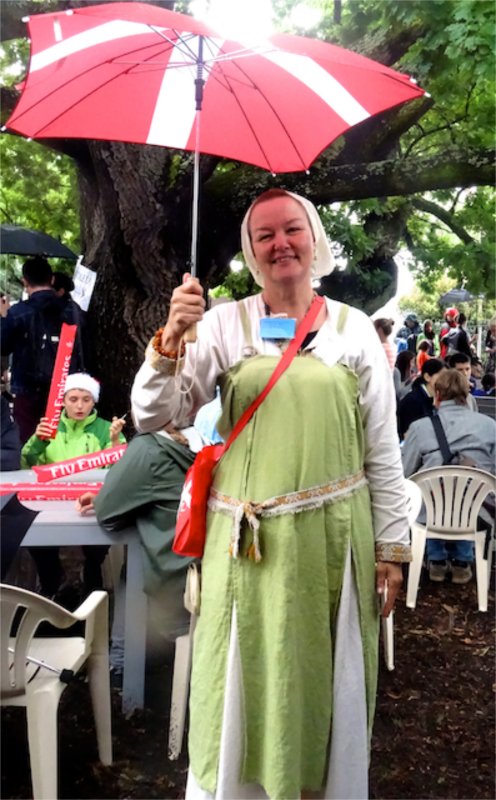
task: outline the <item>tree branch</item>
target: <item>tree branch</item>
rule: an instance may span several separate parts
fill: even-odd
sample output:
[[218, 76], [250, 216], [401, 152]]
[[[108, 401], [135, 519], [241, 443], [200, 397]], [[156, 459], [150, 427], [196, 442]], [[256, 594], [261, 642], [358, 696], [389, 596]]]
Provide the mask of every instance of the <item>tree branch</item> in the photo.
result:
[[423, 211], [436, 217], [447, 225], [458, 237], [464, 244], [468, 244], [474, 241], [468, 232], [459, 224], [454, 216], [447, 210], [435, 203], [421, 198], [413, 198], [412, 205], [420, 211]]
[[[401, 160], [386, 160], [378, 162], [340, 165], [322, 164], [320, 160], [312, 167], [308, 176], [298, 173], [277, 176], [277, 184], [307, 196], [319, 204], [328, 204], [333, 202], [391, 196], [406, 196], [427, 191], [493, 184], [496, 157], [493, 150], [481, 151], [452, 149], [433, 155]], [[267, 173], [241, 164], [233, 181], [233, 172], [214, 174], [205, 188], [213, 199], [230, 196], [234, 203], [233, 193], [239, 193], [240, 188], [252, 187], [252, 191], [261, 191], [274, 185], [274, 178]]]

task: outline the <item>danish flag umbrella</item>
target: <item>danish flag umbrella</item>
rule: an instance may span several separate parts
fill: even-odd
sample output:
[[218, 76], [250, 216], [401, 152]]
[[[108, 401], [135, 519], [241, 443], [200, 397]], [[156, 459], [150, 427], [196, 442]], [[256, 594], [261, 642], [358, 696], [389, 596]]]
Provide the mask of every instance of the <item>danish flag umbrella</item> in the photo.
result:
[[141, 143], [191, 150], [195, 153], [193, 212], [192, 272], [196, 266], [199, 153], [205, 153], [252, 164], [275, 173], [307, 170], [320, 153], [347, 129], [383, 111], [419, 97], [425, 93], [410, 78], [361, 55], [315, 39], [278, 34], [254, 46], [226, 38], [194, 18], [146, 4], [115, 2], [28, 17], [31, 59], [22, 94], [6, 128], [32, 138], [86, 138]]

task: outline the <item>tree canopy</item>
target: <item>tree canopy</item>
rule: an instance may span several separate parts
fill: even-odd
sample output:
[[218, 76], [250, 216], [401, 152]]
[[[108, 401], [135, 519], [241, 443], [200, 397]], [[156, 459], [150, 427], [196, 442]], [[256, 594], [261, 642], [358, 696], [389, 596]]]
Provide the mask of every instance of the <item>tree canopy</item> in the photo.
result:
[[[256, 193], [274, 184], [308, 195], [319, 206], [336, 253], [346, 270], [336, 271], [322, 282], [324, 291], [372, 313], [394, 294], [396, 286], [395, 252], [406, 245], [414, 255], [421, 285], [427, 289], [446, 271], [473, 293], [491, 292], [494, 285], [494, 157], [493, 140], [494, 100], [494, 5], [483, 0], [438, 0], [434, 3], [419, 3], [414, 0], [354, 0], [313, 3], [326, 12], [315, 30], [303, 33], [343, 45], [414, 76], [431, 95], [364, 122], [333, 143], [316, 161], [308, 175], [297, 173], [274, 177], [253, 167], [212, 157], [201, 157], [201, 229], [199, 271], [205, 285], [216, 286], [229, 273], [229, 263], [239, 249], [239, 221]], [[3, 178], [0, 212], [2, 219], [31, 220], [74, 247], [78, 237], [86, 262], [99, 271], [88, 322], [101, 337], [104, 318], [103, 334], [127, 339], [120, 356], [131, 371], [140, 362], [143, 345], [164, 318], [172, 290], [189, 257], [192, 155], [178, 151], [119, 143], [67, 140], [46, 142], [52, 150], [6, 133], [0, 138]], [[18, 0], [2, 4], [3, 67], [26, 57], [22, 16], [85, 3]], [[104, 343], [95, 345], [93, 361], [123, 389], [130, 379], [117, 376]], [[280, 30], [298, 34], [288, 14], [295, 0], [272, 0]], [[17, 76], [2, 88], [2, 123], [15, 104]], [[80, 207], [80, 231], [77, 227], [76, 174]], [[51, 197], [63, 198], [59, 209], [52, 207]]]

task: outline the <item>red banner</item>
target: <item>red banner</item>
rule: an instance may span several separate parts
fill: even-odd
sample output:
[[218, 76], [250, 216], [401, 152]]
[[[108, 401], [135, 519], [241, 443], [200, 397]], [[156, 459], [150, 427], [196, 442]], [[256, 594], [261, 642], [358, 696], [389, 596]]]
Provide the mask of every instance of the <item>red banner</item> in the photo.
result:
[[121, 445], [63, 461], [45, 465], [33, 466], [32, 469], [36, 473], [38, 482], [44, 483], [59, 478], [67, 477], [87, 470], [103, 468], [115, 463], [121, 458], [126, 449], [127, 445], [123, 444]]
[[73, 500], [78, 499], [84, 492], [91, 492], [97, 495], [103, 484], [102, 482], [80, 482], [78, 483], [64, 483], [48, 485], [43, 485], [32, 483], [19, 483], [1, 484], [0, 491], [1, 495], [11, 494], [16, 494], [19, 500], [43, 501], [50, 500]]
[[55, 361], [45, 415], [48, 419], [51, 430], [50, 438], [55, 438], [60, 417], [62, 411], [66, 380], [69, 370], [77, 329], [77, 325], [70, 325], [63, 323], [61, 329], [60, 338]]

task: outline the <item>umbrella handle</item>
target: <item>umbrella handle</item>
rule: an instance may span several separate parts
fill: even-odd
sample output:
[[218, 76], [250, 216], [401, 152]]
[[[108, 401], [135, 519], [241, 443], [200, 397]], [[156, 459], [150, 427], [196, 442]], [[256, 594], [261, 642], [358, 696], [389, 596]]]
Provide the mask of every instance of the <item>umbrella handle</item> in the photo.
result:
[[188, 327], [184, 333], [182, 338], [185, 343], [192, 343], [196, 342], [197, 338], [197, 327], [196, 323], [194, 323]]
[[[196, 323], [192, 323], [185, 331], [182, 337], [182, 341], [185, 343], [195, 343], [197, 340], [197, 327]], [[199, 282], [197, 275], [191, 275], [190, 277], [197, 282]]]

